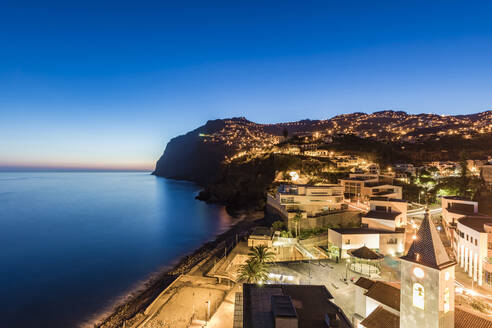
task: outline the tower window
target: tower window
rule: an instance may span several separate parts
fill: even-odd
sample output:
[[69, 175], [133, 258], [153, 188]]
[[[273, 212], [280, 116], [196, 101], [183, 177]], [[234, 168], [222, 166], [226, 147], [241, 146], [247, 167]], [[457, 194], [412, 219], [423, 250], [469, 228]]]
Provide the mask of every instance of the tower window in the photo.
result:
[[418, 283], [414, 283], [413, 288], [413, 306], [414, 306], [423, 310], [424, 308], [424, 303], [425, 293], [424, 288], [422, 285]]

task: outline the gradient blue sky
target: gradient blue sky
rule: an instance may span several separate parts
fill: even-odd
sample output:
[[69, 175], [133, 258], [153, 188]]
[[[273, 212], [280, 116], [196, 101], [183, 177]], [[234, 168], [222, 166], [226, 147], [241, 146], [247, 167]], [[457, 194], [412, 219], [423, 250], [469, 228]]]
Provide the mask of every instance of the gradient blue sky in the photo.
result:
[[328, 118], [338, 114], [356, 111], [371, 112], [386, 109], [404, 110], [413, 113], [430, 112], [446, 114], [472, 113], [492, 109], [492, 6], [483, 2], [375, 1], [229, 1], [124, 2], [84, 1], [76, 2], [0, 2], [0, 166], [152, 167], [170, 138], [195, 128], [209, 119], [242, 116], [257, 122], [274, 122]]

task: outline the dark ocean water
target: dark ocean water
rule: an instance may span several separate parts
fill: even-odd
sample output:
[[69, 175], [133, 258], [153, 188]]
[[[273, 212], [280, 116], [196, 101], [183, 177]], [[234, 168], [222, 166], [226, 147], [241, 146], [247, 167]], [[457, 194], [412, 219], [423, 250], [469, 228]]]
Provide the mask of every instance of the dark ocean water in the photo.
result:
[[111, 307], [115, 301], [143, 282], [151, 274], [171, 264], [184, 254], [193, 250], [226, 229], [232, 222], [223, 207], [210, 205], [194, 200], [199, 188], [194, 184], [163, 179], [152, 176], [147, 173], [117, 172], [104, 173], [0, 172], [0, 327], [76, 327]]

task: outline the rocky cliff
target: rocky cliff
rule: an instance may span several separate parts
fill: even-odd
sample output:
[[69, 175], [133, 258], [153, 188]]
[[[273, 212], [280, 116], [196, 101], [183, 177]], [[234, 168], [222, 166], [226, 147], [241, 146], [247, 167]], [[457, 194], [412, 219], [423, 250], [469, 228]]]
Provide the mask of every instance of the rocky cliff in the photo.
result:
[[173, 138], [167, 145], [163, 154], [157, 162], [154, 175], [175, 179], [193, 181], [203, 186], [215, 180], [219, 174], [220, 170], [220, 165], [226, 155], [230, 152], [229, 147], [221, 143], [210, 143], [204, 142], [204, 136], [209, 135], [221, 130], [224, 126], [224, 120], [209, 121], [204, 125], [184, 135]]

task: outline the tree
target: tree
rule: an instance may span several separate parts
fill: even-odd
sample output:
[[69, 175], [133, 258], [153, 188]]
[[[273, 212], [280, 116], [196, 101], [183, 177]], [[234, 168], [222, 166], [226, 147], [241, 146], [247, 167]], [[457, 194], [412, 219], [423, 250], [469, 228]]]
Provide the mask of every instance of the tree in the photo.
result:
[[301, 212], [297, 212], [294, 217], [293, 220], [293, 221], [295, 224], [295, 235], [297, 238], [299, 234], [298, 232], [298, 228], [300, 232], [300, 220], [302, 219], [302, 215]]
[[266, 266], [263, 264], [258, 262], [251, 258], [244, 264], [240, 266], [239, 271], [239, 279], [244, 280], [248, 283], [259, 283], [264, 281], [268, 278]]
[[279, 231], [283, 230], [283, 229], [285, 226], [284, 222], [279, 220], [274, 222], [273, 221], [272, 228], [275, 231]]
[[250, 256], [250, 260], [256, 261], [257, 262], [261, 264], [265, 264], [267, 262], [272, 262], [275, 256], [274, 252], [268, 251], [268, 247], [264, 245], [260, 245], [258, 246], [253, 247], [248, 255]]

